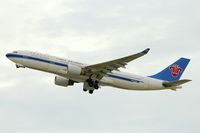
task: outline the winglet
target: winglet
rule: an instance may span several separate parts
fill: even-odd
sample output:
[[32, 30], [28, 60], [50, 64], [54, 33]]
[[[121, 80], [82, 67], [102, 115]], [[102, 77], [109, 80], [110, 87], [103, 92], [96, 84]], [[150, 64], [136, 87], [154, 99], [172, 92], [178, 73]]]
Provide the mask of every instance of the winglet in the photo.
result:
[[142, 52], [143, 54], [147, 54], [149, 52], [150, 48], [148, 48], [143, 51]]

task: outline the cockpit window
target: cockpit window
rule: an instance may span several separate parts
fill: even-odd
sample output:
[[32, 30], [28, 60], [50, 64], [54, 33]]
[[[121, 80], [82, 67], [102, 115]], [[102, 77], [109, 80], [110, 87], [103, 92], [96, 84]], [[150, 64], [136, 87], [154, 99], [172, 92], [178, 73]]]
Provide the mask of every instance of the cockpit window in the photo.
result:
[[19, 53], [17, 51], [13, 51], [13, 53]]

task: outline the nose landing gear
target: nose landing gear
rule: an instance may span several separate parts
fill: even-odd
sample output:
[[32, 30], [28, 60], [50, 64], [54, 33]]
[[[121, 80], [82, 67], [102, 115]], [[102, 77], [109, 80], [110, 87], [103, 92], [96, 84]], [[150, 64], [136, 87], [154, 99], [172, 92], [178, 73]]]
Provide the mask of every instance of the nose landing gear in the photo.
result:
[[16, 68], [24, 68], [26, 67], [22, 65], [17, 63], [16, 66]]

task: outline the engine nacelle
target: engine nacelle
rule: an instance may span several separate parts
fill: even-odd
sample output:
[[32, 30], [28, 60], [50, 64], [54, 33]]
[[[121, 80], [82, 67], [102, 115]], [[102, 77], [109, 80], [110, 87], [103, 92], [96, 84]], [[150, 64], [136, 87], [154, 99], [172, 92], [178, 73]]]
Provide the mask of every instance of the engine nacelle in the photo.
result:
[[70, 79], [58, 76], [56, 76], [55, 79], [55, 84], [60, 86], [64, 86], [65, 87], [74, 85], [74, 82], [71, 80]]
[[81, 75], [82, 69], [81, 67], [70, 63], [68, 64], [67, 75], [70, 76], [77, 76]]

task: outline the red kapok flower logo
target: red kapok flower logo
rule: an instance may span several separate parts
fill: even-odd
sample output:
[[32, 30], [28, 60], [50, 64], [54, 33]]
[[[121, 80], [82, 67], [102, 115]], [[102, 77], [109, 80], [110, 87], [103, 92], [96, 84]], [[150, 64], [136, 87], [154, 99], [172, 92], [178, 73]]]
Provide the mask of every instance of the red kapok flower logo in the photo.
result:
[[182, 73], [182, 68], [177, 65], [172, 65], [174, 66], [170, 66], [169, 68], [171, 71], [171, 73], [173, 77], [177, 77], [178, 76], [181, 71]]

